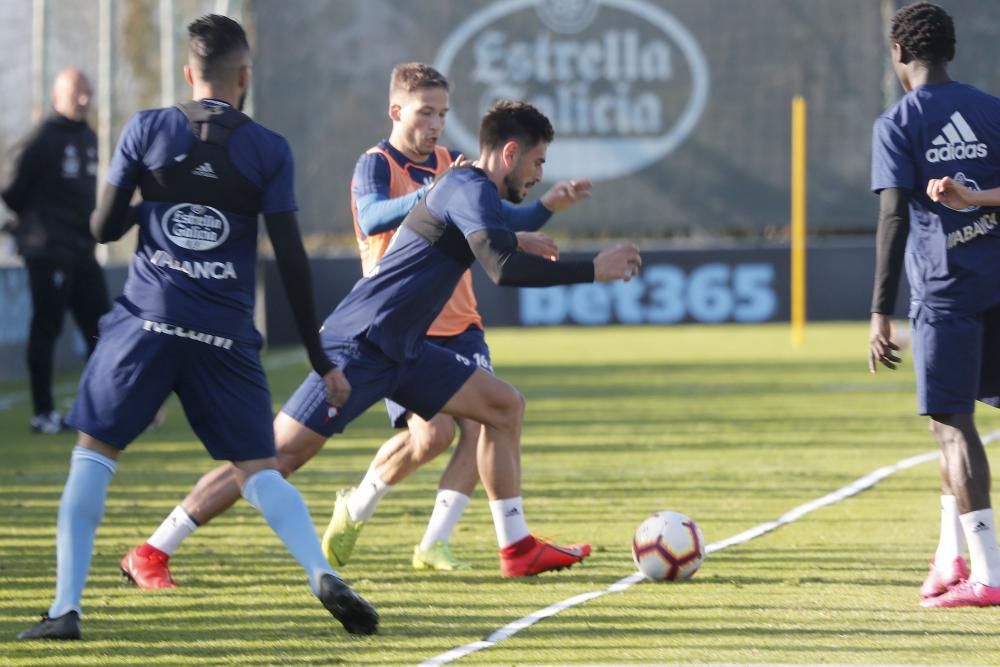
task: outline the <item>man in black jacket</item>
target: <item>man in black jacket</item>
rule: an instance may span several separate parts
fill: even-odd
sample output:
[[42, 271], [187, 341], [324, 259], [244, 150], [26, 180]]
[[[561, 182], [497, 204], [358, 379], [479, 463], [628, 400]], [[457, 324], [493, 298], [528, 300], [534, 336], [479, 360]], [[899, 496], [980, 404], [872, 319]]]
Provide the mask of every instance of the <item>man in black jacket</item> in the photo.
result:
[[63, 429], [62, 418], [55, 410], [52, 392], [53, 360], [56, 341], [61, 331], [65, 310], [70, 310], [86, 342], [89, 354], [95, 347], [99, 318], [111, 307], [102, 271], [94, 256], [95, 243], [89, 231], [89, 219], [96, 201], [97, 138], [86, 120], [91, 98], [91, 87], [86, 77], [76, 68], [68, 68], [57, 74], [52, 95], [53, 113], [41, 123], [25, 142], [10, 183], [2, 192], [3, 201], [18, 217], [12, 228], [28, 272], [33, 308], [27, 352], [33, 403], [32, 431], [43, 433], [57, 433]]

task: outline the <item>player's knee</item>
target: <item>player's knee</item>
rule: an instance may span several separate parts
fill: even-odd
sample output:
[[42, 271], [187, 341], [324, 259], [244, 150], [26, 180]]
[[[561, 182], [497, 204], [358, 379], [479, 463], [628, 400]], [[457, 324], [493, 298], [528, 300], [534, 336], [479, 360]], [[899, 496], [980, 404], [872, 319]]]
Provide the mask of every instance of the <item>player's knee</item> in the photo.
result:
[[495, 408], [499, 413], [499, 417], [504, 423], [511, 424], [520, 424], [523, 420], [526, 402], [522, 393], [514, 387], [506, 383], [504, 388], [496, 394]]
[[282, 452], [280, 449], [277, 453], [277, 468], [283, 478], [287, 478], [301, 467], [308, 461], [308, 457], [303, 456], [298, 452]]
[[414, 450], [415, 458], [421, 462], [429, 461], [447, 449], [454, 438], [455, 432], [454, 420], [450, 419], [435, 419], [428, 423], [417, 433], [411, 433], [411, 445]]
[[959, 425], [953, 423], [954, 420], [952, 415], [932, 415], [930, 420], [929, 429], [938, 443], [943, 447], [950, 447], [964, 444], [965, 440], [963, 432]]

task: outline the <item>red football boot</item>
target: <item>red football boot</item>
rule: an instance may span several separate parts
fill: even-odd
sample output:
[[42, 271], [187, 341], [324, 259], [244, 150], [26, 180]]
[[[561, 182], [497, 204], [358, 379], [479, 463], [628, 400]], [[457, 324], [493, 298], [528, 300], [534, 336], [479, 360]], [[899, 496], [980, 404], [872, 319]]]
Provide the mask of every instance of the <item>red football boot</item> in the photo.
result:
[[121, 574], [142, 590], [148, 590], [168, 588], [176, 588], [176, 583], [172, 577], [168, 567], [169, 555], [145, 542], [127, 553], [120, 562]]
[[945, 593], [950, 589], [968, 578], [970, 573], [967, 562], [959, 555], [944, 572], [936, 567], [933, 557], [930, 564], [930, 570], [921, 587], [921, 597], [925, 599], [939, 596]]
[[927, 608], [983, 607], [990, 606], [1000, 606], [1000, 587], [993, 587], [967, 579], [952, 587], [946, 592], [936, 597], [926, 598], [921, 602], [921, 606]]
[[544, 572], [564, 569], [580, 562], [592, 552], [589, 544], [575, 544], [567, 546], [558, 546], [529, 535], [521, 540], [500, 550], [501, 575], [505, 577], [513, 577], [532, 576]]

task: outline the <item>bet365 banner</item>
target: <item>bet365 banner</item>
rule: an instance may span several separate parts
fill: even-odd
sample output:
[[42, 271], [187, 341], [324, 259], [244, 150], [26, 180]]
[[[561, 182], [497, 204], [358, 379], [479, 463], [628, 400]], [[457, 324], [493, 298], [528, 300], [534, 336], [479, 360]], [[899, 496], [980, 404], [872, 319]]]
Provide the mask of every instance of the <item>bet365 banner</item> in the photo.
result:
[[[515, 288], [495, 286], [477, 266], [473, 269], [475, 290], [486, 326], [623, 325], [659, 325], [781, 322], [789, 319], [790, 272], [788, 247], [729, 247], [708, 249], [643, 250], [643, 269], [631, 282], [596, 283], [544, 288]], [[809, 248], [807, 262], [807, 314], [810, 320], [864, 320], [868, 318], [874, 267], [874, 244], [867, 241], [817, 243]], [[355, 257], [316, 259], [312, 266], [321, 313], [325, 317], [360, 277], [360, 263]], [[271, 344], [295, 343], [298, 339], [275, 266], [269, 262], [264, 273], [265, 279], [267, 336]], [[908, 289], [904, 280], [897, 303], [897, 316], [905, 317]], [[590, 259], [595, 251], [564, 253], [562, 259]]]

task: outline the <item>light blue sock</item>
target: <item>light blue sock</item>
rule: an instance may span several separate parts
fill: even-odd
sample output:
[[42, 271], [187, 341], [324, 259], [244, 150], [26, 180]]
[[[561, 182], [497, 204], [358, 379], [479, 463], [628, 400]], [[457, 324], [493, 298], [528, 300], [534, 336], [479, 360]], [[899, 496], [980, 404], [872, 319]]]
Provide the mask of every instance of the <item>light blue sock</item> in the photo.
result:
[[313, 594], [318, 594], [320, 577], [326, 573], [335, 573], [322, 553], [318, 538], [305, 502], [297, 489], [283, 478], [277, 470], [270, 469], [257, 472], [247, 479], [242, 492], [243, 497], [264, 516], [270, 526], [307, 573]]
[[78, 445], [73, 449], [69, 473], [61, 498], [57, 524], [57, 579], [55, 599], [49, 609], [49, 617], [55, 618], [73, 610], [81, 613], [81, 600], [91, 560], [96, 532], [103, 516], [107, 490], [116, 468], [117, 462], [97, 452]]

